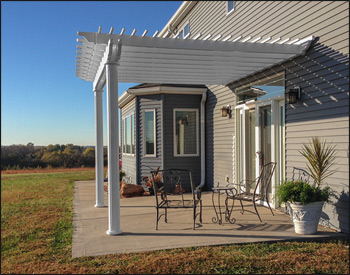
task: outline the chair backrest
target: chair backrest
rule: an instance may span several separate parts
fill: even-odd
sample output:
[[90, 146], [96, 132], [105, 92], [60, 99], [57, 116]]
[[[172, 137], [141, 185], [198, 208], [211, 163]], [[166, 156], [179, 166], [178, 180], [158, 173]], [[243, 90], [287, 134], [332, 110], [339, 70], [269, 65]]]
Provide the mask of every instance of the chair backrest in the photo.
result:
[[[309, 183], [309, 184], [314, 186], [315, 184], [314, 180], [313, 179], [312, 175], [305, 170], [300, 168], [293, 167], [292, 181], [293, 180], [301, 180], [305, 182]], [[313, 180], [313, 183], [309, 182], [312, 180]]]
[[157, 203], [158, 205], [158, 196], [160, 195], [162, 200], [166, 199], [168, 195], [175, 196], [181, 196], [183, 201], [183, 195], [186, 191], [184, 187], [184, 182], [190, 182], [191, 190], [194, 199], [194, 191], [195, 190], [192, 179], [192, 175], [191, 170], [183, 169], [166, 169], [162, 170], [151, 171], [154, 191]]
[[269, 186], [270, 186], [272, 177], [273, 174], [276, 166], [276, 162], [270, 162], [262, 167], [262, 169], [258, 178], [254, 192], [254, 200], [257, 195], [262, 200], [266, 200], [267, 198]]

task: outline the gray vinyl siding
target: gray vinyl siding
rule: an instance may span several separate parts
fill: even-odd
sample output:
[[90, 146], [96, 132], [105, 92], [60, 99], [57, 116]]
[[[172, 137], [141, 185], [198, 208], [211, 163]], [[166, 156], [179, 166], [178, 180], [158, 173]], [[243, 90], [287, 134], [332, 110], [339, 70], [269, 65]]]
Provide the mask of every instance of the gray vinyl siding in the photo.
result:
[[[348, 62], [343, 60], [348, 57], [327, 46], [316, 42], [316, 45], [308, 52], [306, 56], [298, 57], [295, 62], [289, 62], [285, 65], [287, 73], [286, 76], [287, 80], [286, 87], [288, 89], [296, 85], [302, 88], [302, 99], [293, 106], [286, 105], [286, 167], [287, 177], [291, 177], [291, 172], [293, 167], [299, 167], [306, 168], [306, 162], [299, 152], [302, 143], [309, 143], [312, 137], [318, 137], [322, 140], [326, 140], [336, 145], [337, 155], [336, 173], [327, 179], [326, 182], [336, 193], [337, 199], [333, 199], [331, 204], [326, 204], [322, 216], [322, 224], [338, 229], [344, 232], [349, 232], [349, 73]], [[322, 53], [327, 52], [327, 55]]]
[[[126, 174], [127, 179], [129, 176], [129, 183], [137, 184], [136, 165], [136, 154], [134, 155], [126, 154], [122, 153], [122, 169]], [[123, 132], [123, 125], [122, 120], [127, 117], [133, 114], [135, 114], [136, 118], [135, 109], [136, 111], [135, 104], [135, 99], [133, 99], [121, 109], [121, 121], [120, 125], [121, 133]], [[136, 146], [136, 119], [135, 119], [134, 124], [134, 140]], [[121, 135], [121, 145], [123, 145], [124, 144], [123, 135]]]
[[[139, 123], [138, 126], [138, 134], [137, 132], [138, 140], [138, 178], [140, 184], [143, 177], [150, 176], [151, 168], [155, 170], [159, 167], [162, 168], [162, 137], [161, 133], [162, 129], [161, 120], [162, 95], [159, 94], [157, 95], [137, 96], [138, 102], [138, 110], [137, 119]], [[145, 110], [155, 110], [156, 128], [156, 157], [149, 156], [145, 156], [144, 129], [144, 114]]]
[[[234, 182], [235, 176], [234, 164], [235, 160], [234, 147], [235, 149], [235, 120], [234, 109], [236, 100], [233, 92], [229, 87], [221, 86], [208, 86], [209, 90], [206, 105], [206, 188], [210, 190], [214, 186], [223, 184], [226, 176], [228, 176], [231, 183]], [[221, 112], [222, 106], [231, 105], [232, 113], [232, 117], [222, 117]]]
[[[197, 156], [186, 157], [174, 156], [174, 145], [173, 112], [173, 108], [194, 108], [198, 109], [199, 137], [198, 141], [200, 145], [200, 111], [201, 95], [178, 95], [164, 94], [164, 151], [165, 156], [164, 161], [164, 168], [167, 169], [173, 168], [188, 169], [192, 170], [192, 176], [194, 185], [197, 186], [200, 184], [200, 177], [201, 165], [200, 146], [199, 147], [199, 155]], [[188, 181], [183, 187], [188, 191], [191, 191], [190, 186]]]
[[[212, 33], [211, 39], [220, 33], [224, 37], [231, 35], [230, 41], [239, 36], [255, 38], [261, 36], [261, 40], [271, 36], [270, 42], [279, 37], [283, 40], [287, 38], [291, 41], [297, 38], [301, 39], [313, 35], [317, 37], [317, 41], [311, 47], [305, 56], [301, 56], [266, 71], [238, 81], [232, 85], [237, 86], [256, 80], [275, 71], [285, 70], [286, 76], [286, 90], [297, 85], [302, 87], [302, 99], [293, 106], [286, 105], [285, 149], [286, 159], [286, 178], [290, 178], [293, 165], [304, 169], [307, 165], [299, 152], [302, 143], [309, 141], [311, 137], [316, 136], [336, 144], [338, 153], [337, 164], [337, 172], [326, 181], [337, 193], [338, 198], [324, 208], [324, 224], [345, 232], [349, 232], [349, 88], [349, 69], [348, 65], [349, 51], [349, 3], [345, 1], [235, 1], [235, 10], [227, 16], [226, 1], [199, 1], [177, 26], [180, 30], [188, 21], [190, 25], [191, 38], [201, 32], [200, 40]], [[220, 109], [229, 103], [234, 111], [235, 103], [235, 97], [229, 88], [220, 86], [210, 86], [206, 106], [206, 175], [207, 187], [211, 187], [213, 183], [222, 182], [225, 175], [234, 178], [234, 165], [235, 113], [231, 119], [220, 117]]]

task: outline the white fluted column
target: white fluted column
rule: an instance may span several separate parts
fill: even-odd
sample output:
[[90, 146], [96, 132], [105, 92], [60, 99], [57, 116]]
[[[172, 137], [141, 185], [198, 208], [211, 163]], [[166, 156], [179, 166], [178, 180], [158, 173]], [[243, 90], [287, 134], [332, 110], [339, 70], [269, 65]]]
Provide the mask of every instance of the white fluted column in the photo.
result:
[[122, 233], [120, 226], [120, 191], [119, 168], [119, 145], [118, 134], [119, 130], [118, 109], [118, 76], [117, 63], [112, 62], [110, 63], [106, 63], [106, 80], [107, 112], [107, 119], [108, 151], [108, 195], [109, 227], [106, 233], [109, 235], [117, 235]]
[[96, 202], [95, 207], [104, 207], [104, 171], [103, 148], [103, 90], [94, 90], [95, 117], [95, 160], [96, 182]]

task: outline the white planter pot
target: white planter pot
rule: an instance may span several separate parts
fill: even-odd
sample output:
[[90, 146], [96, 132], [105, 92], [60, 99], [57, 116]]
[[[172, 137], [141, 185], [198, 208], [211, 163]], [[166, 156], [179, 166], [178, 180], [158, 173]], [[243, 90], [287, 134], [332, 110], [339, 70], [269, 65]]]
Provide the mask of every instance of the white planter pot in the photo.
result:
[[317, 232], [318, 225], [322, 211], [323, 205], [324, 205], [324, 201], [317, 202], [311, 203], [304, 205], [292, 203], [289, 204], [292, 210], [291, 213], [295, 231], [298, 234], [303, 234], [307, 235], [314, 234]]

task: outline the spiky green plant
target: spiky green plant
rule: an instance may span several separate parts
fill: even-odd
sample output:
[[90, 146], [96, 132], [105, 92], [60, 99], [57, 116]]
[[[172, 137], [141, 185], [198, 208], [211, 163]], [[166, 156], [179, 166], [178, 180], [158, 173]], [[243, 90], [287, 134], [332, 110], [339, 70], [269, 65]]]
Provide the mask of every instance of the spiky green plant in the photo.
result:
[[316, 137], [313, 137], [311, 144], [303, 144], [302, 148], [299, 152], [308, 160], [307, 167], [309, 171], [313, 177], [318, 187], [323, 183], [325, 179], [335, 173], [335, 170], [331, 170], [335, 164], [336, 154], [335, 145], [327, 144], [326, 141], [327, 140], [321, 141]]

